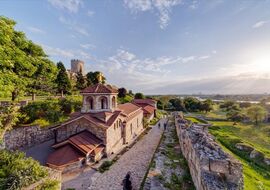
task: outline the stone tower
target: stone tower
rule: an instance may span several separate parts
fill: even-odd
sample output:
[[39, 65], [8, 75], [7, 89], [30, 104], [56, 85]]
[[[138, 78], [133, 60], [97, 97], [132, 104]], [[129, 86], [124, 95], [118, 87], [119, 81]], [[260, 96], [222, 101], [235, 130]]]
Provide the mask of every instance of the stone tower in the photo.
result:
[[72, 59], [71, 62], [71, 72], [73, 73], [77, 73], [81, 71], [82, 71], [82, 74], [84, 74], [84, 62], [80, 60], [76, 59]]

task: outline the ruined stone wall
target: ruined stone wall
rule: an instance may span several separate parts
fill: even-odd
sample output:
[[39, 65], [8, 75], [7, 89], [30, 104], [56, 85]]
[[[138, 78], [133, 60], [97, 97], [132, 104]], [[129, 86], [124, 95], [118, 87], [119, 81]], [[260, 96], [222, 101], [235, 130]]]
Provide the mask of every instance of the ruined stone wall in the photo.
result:
[[180, 144], [182, 152], [188, 163], [193, 181], [195, 185], [197, 190], [222, 190], [226, 189], [233, 190], [238, 190], [243, 189], [242, 164], [237, 160], [227, 153], [225, 153], [222, 149], [214, 140], [212, 136], [208, 133], [207, 126], [202, 126], [194, 125], [188, 126], [187, 121], [182, 118], [175, 116], [175, 123]]
[[15, 150], [19, 149], [26, 148], [36, 145], [54, 138], [54, 134], [52, 130], [48, 128], [41, 128], [38, 126], [24, 126], [26, 127], [21, 127], [15, 128], [5, 133], [3, 146], [0, 148], [5, 148], [9, 150]]

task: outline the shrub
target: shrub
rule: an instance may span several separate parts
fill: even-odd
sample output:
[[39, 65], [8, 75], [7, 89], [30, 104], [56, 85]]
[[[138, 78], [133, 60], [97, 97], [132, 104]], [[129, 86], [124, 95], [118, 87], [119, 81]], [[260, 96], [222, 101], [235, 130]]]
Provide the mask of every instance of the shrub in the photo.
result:
[[106, 171], [107, 169], [108, 171], [110, 167], [113, 163], [113, 161], [107, 161], [103, 162], [101, 166], [100, 166], [98, 170], [102, 173]]
[[49, 121], [48, 121], [44, 119], [38, 119], [34, 121], [33, 124], [36, 125], [42, 126], [46, 126], [50, 125]]
[[59, 188], [59, 181], [55, 180], [48, 179], [46, 180], [45, 181], [45, 182], [39, 185], [35, 190], [58, 190]]
[[64, 98], [59, 100], [59, 105], [61, 106], [61, 110], [62, 110], [64, 114], [69, 114], [73, 112], [73, 107], [71, 103], [66, 99]]
[[42, 167], [39, 163], [31, 158], [26, 158], [25, 154], [21, 152], [12, 152], [5, 150], [1, 150], [0, 153], [0, 189], [9, 189], [11, 190], [20, 189], [33, 183], [48, 175], [47, 170]]
[[54, 122], [58, 121], [61, 116], [63, 116], [63, 114], [60, 108], [62, 108], [58, 105], [58, 101], [54, 100], [44, 100], [46, 101], [41, 101], [33, 102], [21, 108], [21, 113], [27, 115], [27, 119], [24, 121], [21, 122], [27, 123], [31, 123], [38, 119], [44, 119], [50, 122]]

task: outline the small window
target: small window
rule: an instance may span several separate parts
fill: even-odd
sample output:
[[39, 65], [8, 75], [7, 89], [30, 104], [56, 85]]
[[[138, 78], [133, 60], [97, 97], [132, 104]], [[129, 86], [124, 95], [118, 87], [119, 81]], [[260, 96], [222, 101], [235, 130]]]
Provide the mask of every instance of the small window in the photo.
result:
[[130, 124], [130, 126], [131, 136], [133, 134], [132, 129], [132, 124]]

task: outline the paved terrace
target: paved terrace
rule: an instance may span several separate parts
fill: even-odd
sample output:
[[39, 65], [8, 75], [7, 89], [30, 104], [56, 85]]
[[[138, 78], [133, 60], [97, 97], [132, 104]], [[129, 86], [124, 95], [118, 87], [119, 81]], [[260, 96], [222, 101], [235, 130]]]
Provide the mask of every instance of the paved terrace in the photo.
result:
[[[140, 140], [128, 151], [120, 157], [120, 158], [116, 163], [111, 166], [110, 170], [109, 170], [102, 174], [98, 173], [98, 172], [93, 175], [91, 179], [92, 183], [88, 189], [93, 190], [109, 189], [112, 190], [120, 190], [123, 188], [121, 184], [124, 178], [128, 171], [132, 172], [131, 173], [132, 181], [132, 185], [134, 190], [138, 190], [150, 163], [152, 157], [157, 147], [161, 137], [163, 128], [159, 129], [157, 125], [156, 125]], [[160, 119], [161, 127], [168, 120], [164, 119]]]

